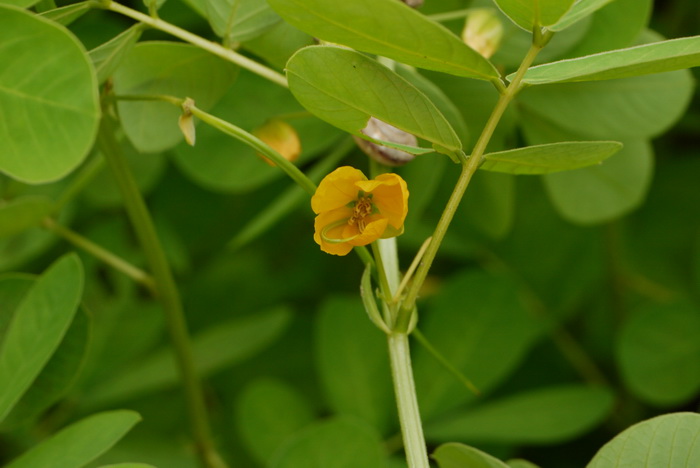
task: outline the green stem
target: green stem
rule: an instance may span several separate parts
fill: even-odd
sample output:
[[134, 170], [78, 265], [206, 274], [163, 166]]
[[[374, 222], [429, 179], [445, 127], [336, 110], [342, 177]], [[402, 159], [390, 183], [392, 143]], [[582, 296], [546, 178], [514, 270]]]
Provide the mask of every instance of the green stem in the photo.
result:
[[501, 95], [478, 140], [472, 152], [471, 156], [467, 159], [462, 158], [462, 171], [438, 223], [430, 243], [427, 248], [422, 262], [416, 271], [413, 282], [410, 287], [399, 311], [399, 321], [403, 320], [413, 311], [421, 286], [425, 280], [442, 241], [473, 175], [481, 164], [483, 155], [490, 140], [507, 107], [521, 88], [520, 84], [525, 74], [542, 47], [541, 42], [537, 41], [531, 47], [521, 64], [513, 80]]
[[404, 333], [393, 333], [388, 336], [388, 347], [392, 374], [403, 441], [407, 462], [409, 468], [429, 468], [429, 464], [427, 452], [418, 405], [411, 363], [408, 335]]
[[106, 112], [98, 136], [98, 144], [123, 196], [125, 207], [153, 275], [157, 297], [163, 308], [169, 333], [183, 385], [187, 408], [197, 453], [204, 468], [225, 468], [226, 464], [220, 458], [213, 444], [202, 388], [196, 371], [189, 334], [179, 293], [172, 272], [157, 234], [150, 214], [119, 145], [114, 136], [113, 125]]
[[152, 17], [112, 1], [108, 1], [98, 5], [109, 10], [129, 17], [144, 24], [172, 35], [235, 64], [240, 66], [283, 87], [288, 87], [287, 81], [285, 76], [249, 58], [219, 44], [205, 39], [158, 18]]
[[141, 284], [148, 288], [151, 292], [155, 292], [155, 285], [152, 277], [147, 273], [118, 256], [86, 238], [68, 228], [58, 224], [52, 218], [45, 218], [42, 225], [48, 230], [61, 237], [75, 246], [84, 250], [103, 262], [126, 275], [136, 282]]

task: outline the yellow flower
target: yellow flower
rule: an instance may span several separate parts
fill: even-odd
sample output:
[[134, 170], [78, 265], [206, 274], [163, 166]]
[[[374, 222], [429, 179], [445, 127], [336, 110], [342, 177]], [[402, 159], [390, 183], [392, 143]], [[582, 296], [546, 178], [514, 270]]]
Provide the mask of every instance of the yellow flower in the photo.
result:
[[368, 180], [362, 172], [349, 166], [342, 166], [326, 176], [321, 182], [311, 200], [312, 209], [316, 214], [314, 239], [324, 252], [336, 255], [345, 255], [351, 251], [353, 247], [366, 245], [378, 239], [399, 236], [403, 231], [403, 225], [407, 212], [408, 192], [406, 182], [396, 174], [383, 174], [372, 180]]

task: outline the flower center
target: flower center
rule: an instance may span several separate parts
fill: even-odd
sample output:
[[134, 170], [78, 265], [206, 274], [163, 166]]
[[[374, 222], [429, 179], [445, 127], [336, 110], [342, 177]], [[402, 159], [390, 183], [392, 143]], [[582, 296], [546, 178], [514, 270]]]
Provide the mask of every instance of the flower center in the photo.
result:
[[352, 217], [348, 219], [347, 223], [351, 226], [357, 224], [359, 232], [362, 233], [366, 226], [365, 217], [372, 213], [373, 208], [370, 197], [360, 197], [355, 204]]

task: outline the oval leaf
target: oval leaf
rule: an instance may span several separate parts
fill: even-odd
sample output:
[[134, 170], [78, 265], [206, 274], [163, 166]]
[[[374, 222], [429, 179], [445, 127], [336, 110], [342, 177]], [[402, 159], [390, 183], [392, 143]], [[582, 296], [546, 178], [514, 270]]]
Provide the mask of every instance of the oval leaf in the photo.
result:
[[641, 466], [672, 468], [682, 468], [700, 466], [700, 447], [697, 442], [700, 438], [700, 415], [695, 413], [676, 413], [659, 416], [639, 423], [625, 430], [604, 446], [587, 466], [587, 468], [637, 468]]
[[553, 25], [549, 26], [549, 29], [555, 31], [560, 31], [567, 28], [582, 19], [583, 19], [614, 0], [576, 0], [571, 8]]
[[63, 338], [75, 314], [82, 294], [83, 278], [82, 266], [77, 256], [72, 254], [60, 259], [46, 270], [27, 293], [15, 313], [0, 347], [0, 382], [4, 382], [0, 389], [0, 420], [1, 422], [35, 379], [56, 349]]
[[137, 412], [124, 410], [116, 410], [97, 414], [81, 420], [63, 429], [51, 437], [5, 466], [5, 468], [80, 468], [88, 463], [109, 449], [131, 429], [141, 419]]
[[26, 183], [43, 183], [59, 179], [67, 174], [81, 163], [92, 146], [96, 135], [100, 114], [96, 78], [82, 44], [65, 28], [51, 21], [13, 7], [0, 6], [0, 61], [3, 65], [0, 82], [0, 140], [3, 146], [0, 152], [0, 171]]
[[[371, 116], [375, 118], [431, 142], [437, 147], [443, 147], [453, 151], [462, 148], [459, 139], [445, 118], [428, 98], [404, 79], [372, 59], [352, 50], [333, 46], [312, 46], [300, 50], [288, 61], [287, 74], [291, 91], [303, 106], [320, 118], [356, 136], [373, 141], [361, 132]], [[411, 152], [418, 154], [429, 150], [417, 148]], [[378, 142], [387, 146], [398, 146], [384, 141]], [[400, 146], [405, 151], [408, 147]]]
[[495, 0], [495, 2], [502, 11], [516, 24], [527, 31], [532, 32], [535, 27], [549, 26], [556, 23], [567, 13], [574, 3], [575, 0]]
[[472, 447], [463, 444], [455, 443], [447, 443], [438, 447], [432, 455], [432, 458], [436, 460], [440, 468], [508, 468], [508, 465], [486, 453]]
[[532, 146], [499, 152], [486, 154], [480, 168], [489, 171], [517, 174], [543, 174], [576, 169], [600, 163], [617, 152], [622, 148], [622, 144], [617, 142], [566, 142]]
[[412, 66], [468, 77], [492, 81], [499, 80], [499, 73], [491, 63], [461, 41], [458, 37], [442, 26], [430, 20], [415, 10], [396, 0], [358, 0], [339, 2], [323, 0], [268, 0], [269, 4], [289, 23], [301, 30], [326, 41], [342, 44], [363, 51], [387, 57]]
[[[624, 78], [666, 72], [700, 66], [700, 36], [689, 37], [664, 41], [618, 50], [600, 53], [579, 58], [565, 60], [529, 68], [522, 82], [532, 85], [560, 82], [594, 81]], [[509, 75], [508, 79], [512, 79], [513, 75]]]

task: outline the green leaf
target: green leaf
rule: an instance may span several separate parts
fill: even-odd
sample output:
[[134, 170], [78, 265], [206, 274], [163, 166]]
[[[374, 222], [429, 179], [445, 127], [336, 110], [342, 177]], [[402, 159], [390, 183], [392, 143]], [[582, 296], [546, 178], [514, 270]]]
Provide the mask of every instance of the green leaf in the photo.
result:
[[0, 153], [0, 172], [27, 183], [44, 183], [62, 178], [81, 163], [92, 146], [97, 132], [100, 113], [95, 75], [82, 45], [67, 29], [53, 22], [14, 7], [0, 6], [0, 61], [3, 65], [3, 72], [0, 78], [0, 138], [4, 148]]
[[270, 7], [265, 0], [210, 0], [206, 3], [207, 17], [215, 33], [229, 43], [249, 40], [260, 35], [282, 20]]
[[314, 39], [310, 36], [287, 23], [281, 20], [271, 28], [255, 38], [245, 42], [243, 47], [276, 68], [283, 69], [291, 56], [300, 48], [314, 44]]
[[454, 440], [462, 440], [477, 443], [492, 443], [520, 445], [528, 444], [548, 444], [559, 443], [576, 437], [601, 423], [610, 412], [614, 399], [611, 391], [601, 388], [593, 388], [577, 385], [552, 387], [525, 392], [476, 406], [460, 412], [453, 412], [448, 416], [428, 424], [426, 428], [426, 438], [440, 442]]
[[551, 25], [548, 29], [555, 31], [561, 31], [565, 29], [584, 18], [594, 13], [594, 12], [612, 2], [614, 0], [576, 0], [573, 5], [555, 24]]
[[355, 0], [351, 2], [330, 2], [326, 0], [268, 0], [271, 6], [287, 21], [302, 31], [326, 41], [346, 45], [355, 49], [387, 57], [412, 66], [443, 72], [455, 75], [493, 81], [499, 79], [499, 73], [491, 63], [466, 45], [447, 29], [402, 3], [395, 0]]
[[89, 1], [80, 2], [72, 4], [62, 7], [49, 10], [39, 15], [40, 16], [65, 26], [69, 25], [74, 21], [78, 19], [91, 9], [91, 5]]
[[625, 322], [617, 344], [617, 357], [624, 382], [632, 392], [651, 404], [668, 406], [682, 404], [695, 397], [700, 389], [700, 343], [697, 339], [700, 333], [700, 308], [689, 302], [684, 301], [648, 306], [632, 316]]
[[[285, 308], [279, 308], [259, 313], [254, 316], [218, 324], [214, 327], [199, 333], [193, 337], [193, 354], [198, 373], [201, 377], [205, 377], [248, 358], [263, 349], [278, 337], [286, 327], [290, 319], [290, 312]], [[124, 400], [148, 393], [170, 388], [179, 382], [179, 376], [170, 347], [153, 353], [122, 371], [114, 374], [113, 378], [102, 383], [89, 391], [84, 401], [89, 405], [102, 405]]]
[[104, 83], [113, 73], [136, 44], [144, 28], [141, 24], [136, 24], [113, 38], [107, 42], [97, 47], [89, 52], [89, 56], [92, 61], [96, 71], [99, 84]]
[[[361, 132], [369, 118], [373, 117], [439, 146], [455, 151], [461, 149], [461, 143], [451, 126], [428, 98], [405, 80], [367, 56], [348, 49], [332, 46], [312, 46], [300, 50], [287, 63], [287, 74], [291, 91], [302, 105], [320, 118], [352, 134], [373, 141]], [[422, 148], [413, 152], [417, 154], [427, 151]], [[396, 146], [384, 141], [378, 142], [387, 146]]]
[[44, 218], [51, 214], [54, 208], [54, 204], [52, 200], [46, 197], [38, 196], [24, 196], [5, 203], [0, 203], [0, 237], [8, 237], [18, 234], [27, 229], [34, 227], [39, 226]]
[[[607, 52], [551, 63], [530, 68], [525, 75], [523, 82], [530, 85], [539, 85], [549, 83], [608, 80], [632, 77], [643, 75], [667, 72], [700, 66], [700, 36], [695, 36], [641, 45], [625, 49]], [[513, 75], [509, 75], [507, 79], [512, 79]]]
[[238, 430], [247, 447], [261, 464], [266, 463], [278, 447], [298, 431], [310, 423], [314, 417], [308, 401], [292, 387], [281, 381], [269, 379], [259, 379], [248, 385], [243, 391], [239, 398], [237, 405], [237, 422]]
[[0, 311], [0, 346], [1, 346], [6, 333], [16, 309], [34, 282], [34, 278], [32, 275], [12, 273], [0, 276], [0, 303], [4, 307]]
[[17, 309], [6, 333], [0, 348], [0, 382], [5, 382], [0, 388], [0, 422], [4, 419], [12, 408], [26, 391], [50, 358], [63, 338], [73, 318], [82, 294], [83, 279], [82, 266], [75, 254], [62, 257], [47, 269], [28, 292]]
[[145, 464], [139, 463], [121, 463], [117, 464], [105, 465], [98, 467], [101, 468], [157, 468], [152, 465]]
[[[141, 42], [134, 47], [114, 74], [114, 90], [117, 95], [170, 95], [180, 98], [191, 97], [200, 109], [208, 110], [222, 97], [233, 81], [236, 75], [237, 67], [197, 47], [186, 44], [170, 42]], [[184, 138], [178, 126], [178, 119], [182, 111], [178, 107], [166, 102], [148, 101], [120, 101], [118, 107], [124, 131], [136, 149], [141, 152], [159, 152], [174, 146]]]
[[284, 447], [277, 451], [273, 460], [269, 465], [272, 468], [383, 468], [385, 458], [383, 445], [372, 427], [354, 420], [332, 419], [309, 428]]
[[82, 467], [109, 449], [120, 439], [141, 419], [137, 412], [123, 410], [112, 411], [100, 413], [81, 420], [65, 428], [8, 464], [5, 468], [78, 468]]
[[459, 235], [461, 239], [474, 236], [476, 230], [479, 235], [485, 235], [493, 239], [502, 239], [508, 234], [513, 224], [515, 216], [516, 198], [516, 183], [515, 176], [493, 172], [482, 171], [472, 179], [469, 186], [470, 194], [459, 205], [455, 218], [452, 223], [455, 233]]
[[515, 459], [511, 460], [509, 460], [505, 463], [511, 468], [539, 468], [538, 466], [528, 461], [520, 459]]
[[393, 393], [390, 378], [390, 370], [386, 350], [387, 345], [385, 335], [372, 324], [365, 313], [363, 305], [359, 298], [345, 298], [337, 297], [324, 302], [319, 313], [316, 334], [318, 368], [322, 384], [329, 404], [336, 413], [358, 417], [378, 428], [382, 433], [388, 429], [395, 417]]
[[[483, 395], [488, 393], [508, 376], [541, 334], [543, 325], [534, 319], [519, 297], [517, 283], [504, 276], [466, 272], [453, 278], [443, 286], [440, 294], [421, 316], [420, 327], [424, 335], [447, 360], [473, 382]], [[416, 384], [421, 411], [426, 419], [452, 409], [464, 402], [475, 398], [471, 392], [435, 362], [433, 357], [418, 347], [413, 358]]]
[[700, 446], [697, 442], [700, 437], [700, 415], [696, 413], [674, 413], [660, 416], [639, 423], [627, 429], [606, 444], [595, 456], [586, 468], [636, 468], [642, 466], [672, 468], [680, 468], [691, 467], [700, 465]]
[[555, 24], [569, 11], [574, 3], [574, 0], [494, 0], [500, 9], [516, 24], [527, 31], [532, 32], [535, 27], [548, 26]]
[[494, 153], [489, 153], [483, 156], [483, 161], [479, 169], [514, 174], [544, 174], [581, 168], [600, 163], [622, 149], [622, 144], [617, 142], [599, 142], [588, 141], [584, 142], [564, 142], [532, 146]]
[[509, 468], [506, 464], [490, 455], [475, 448], [465, 445], [457, 443], [447, 443], [438, 447], [432, 455], [432, 458], [436, 460], [440, 468]]

